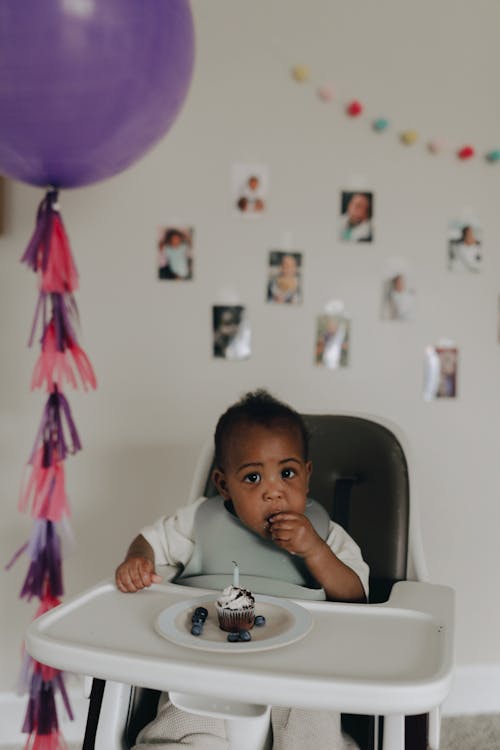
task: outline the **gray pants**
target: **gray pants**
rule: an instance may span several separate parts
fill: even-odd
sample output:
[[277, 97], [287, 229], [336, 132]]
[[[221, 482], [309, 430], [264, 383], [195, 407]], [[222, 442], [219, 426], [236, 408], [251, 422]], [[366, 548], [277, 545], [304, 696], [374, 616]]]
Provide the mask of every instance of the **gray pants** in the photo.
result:
[[[139, 733], [134, 750], [171, 750], [175, 748], [190, 748], [198, 750], [228, 750], [229, 745], [226, 735], [224, 720], [192, 714], [181, 710], [171, 704], [167, 693], [162, 693], [156, 718]], [[341, 732], [340, 714], [333, 712], [272, 707], [271, 717], [273, 740], [273, 750], [307, 750], [312, 747], [316, 750], [354, 750], [359, 747], [351, 738]]]

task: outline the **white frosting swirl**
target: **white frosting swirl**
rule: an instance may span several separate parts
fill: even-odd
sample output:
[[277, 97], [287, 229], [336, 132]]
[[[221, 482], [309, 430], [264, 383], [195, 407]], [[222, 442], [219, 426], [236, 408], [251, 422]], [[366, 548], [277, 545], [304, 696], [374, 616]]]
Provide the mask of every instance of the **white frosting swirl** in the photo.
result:
[[231, 586], [226, 587], [222, 592], [221, 595], [217, 601], [217, 605], [231, 610], [235, 610], [252, 607], [254, 606], [255, 600], [253, 594], [248, 590], [238, 587]]

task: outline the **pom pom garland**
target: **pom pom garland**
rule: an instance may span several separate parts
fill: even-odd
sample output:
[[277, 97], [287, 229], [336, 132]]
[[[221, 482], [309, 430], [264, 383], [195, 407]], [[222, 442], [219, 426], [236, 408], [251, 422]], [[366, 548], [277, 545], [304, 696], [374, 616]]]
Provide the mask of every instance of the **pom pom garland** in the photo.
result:
[[[364, 106], [360, 100], [352, 99], [345, 106], [345, 113], [352, 118], [360, 117], [364, 110]], [[310, 69], [304, 65], [297, 65], [291, 68], [293, 78], [297, 81], [302, 82], [308, 80], [310, 76]], [[398, 139], [405, 145], [412, 145], [420, 139], [417, 131], [412, 129], [401, 132]], [[334, 88], [329, 84], [318, 86], [317, 95], [323, 102], [330, 102], [334, 97]], [[456, 155], [461, 161], [465, 161], [475, 156], [476, 152], [475, 148], [469, 144], [456, 149]], [[383, 133], [389, 126], [389, 120], [384, 117], [379, 117], [371, 121], [371, 126], [374, 132]], [[431, 140], [426, 142], [426, 147], [429, 153], [436, 155], [444, 150], [444, 142], [437, 140]], [[484, 153], [484, 159], [491, 164], [500, 162], [500, 148], [494, 148]]]

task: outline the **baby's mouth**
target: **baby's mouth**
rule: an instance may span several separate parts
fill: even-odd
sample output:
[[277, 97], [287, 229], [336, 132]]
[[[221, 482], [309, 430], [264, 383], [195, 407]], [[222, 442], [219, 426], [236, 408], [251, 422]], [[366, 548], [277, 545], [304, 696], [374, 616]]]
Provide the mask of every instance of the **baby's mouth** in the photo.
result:
[[265, 517], [264, 524], [264, 529], [266, 534], [270, 536], [271, 528], [271, 519], [277, 515], [278, 515], [279, 511], [274, 511], [274, 512]]

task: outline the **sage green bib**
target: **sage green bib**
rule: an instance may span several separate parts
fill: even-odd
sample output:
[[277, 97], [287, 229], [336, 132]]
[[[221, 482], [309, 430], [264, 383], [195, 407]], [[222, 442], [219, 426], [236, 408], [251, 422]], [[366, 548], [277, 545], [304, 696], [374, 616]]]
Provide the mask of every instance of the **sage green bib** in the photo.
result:
[[[237, 562], [240, 573], [240, 585], [256, 593], [307, 599], [325, 599], [325, 593], [311, 577], [302, 559], [298, 556], [294, 556], [250, 530], [232, 513], [227, 509], [221, 496], [209, 498], [198, 507], [194, 521], [194, 554], [174, 583], [182, 585], [220, 590], [233, 582], [233, 561]], [[330, 519], [325, 509], [314, 500], [308, 500], [305, 513], [320, 537], [325, 541], [328, 536]]]

